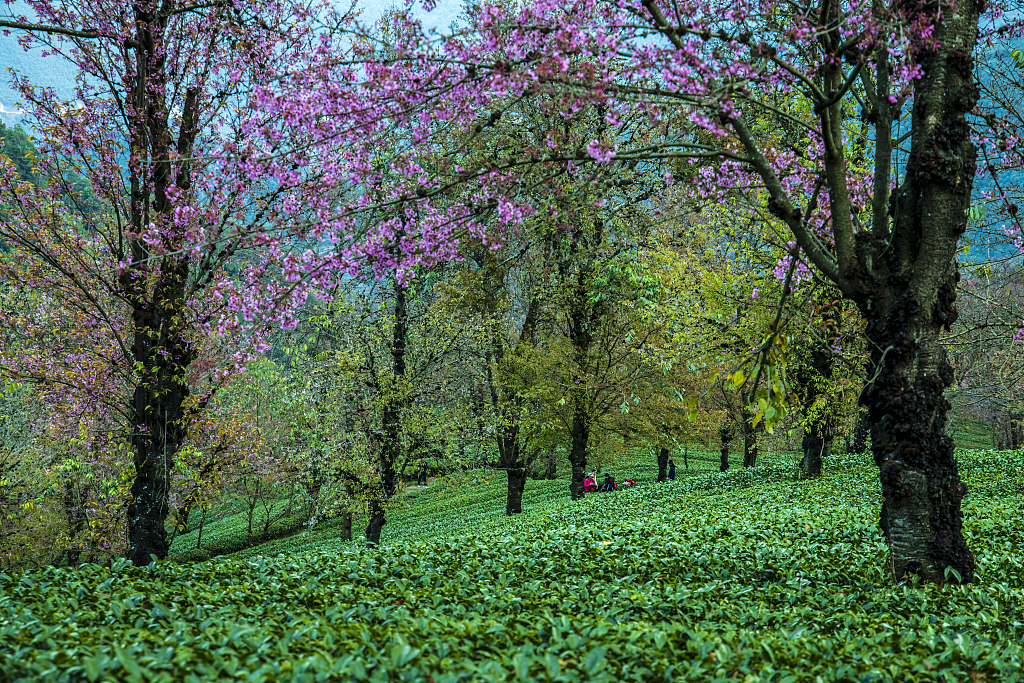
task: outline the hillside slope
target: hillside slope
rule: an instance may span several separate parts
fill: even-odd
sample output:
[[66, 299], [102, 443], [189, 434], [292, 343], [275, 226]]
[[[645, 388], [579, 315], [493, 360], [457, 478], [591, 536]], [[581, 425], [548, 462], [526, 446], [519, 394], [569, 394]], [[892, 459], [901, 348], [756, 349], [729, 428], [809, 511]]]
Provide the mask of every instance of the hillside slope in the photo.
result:
[[464, 500], [419, 494], [391, 518], [395, 534], [380, 548], [339, 547], [324, 540], [276, 557], [265, 556], [286, 548], [271, 545], [236, 556], [193, 565], [158, 564], [142, 570], [126, 566], [56, 569], [20, 576], [0, 575], [0, 669], [16, 680], [113, 680], [576, 681], [883, 681], [1010, 681], [1022, 679], [1024, 624], [1024, 474], [1014, 453], [972, 452], [961, 455], [970, 493], [966, 503], [967, 535], [978, 556], [979, 583], [968, 587], [892, 586], [877, 525], [877, 475], [865, 460], [828, 461], [828, 475], [817, 481], [795, 481], [791, 465], [780, 463], [722, 475], [703, 474], [670, 484], [653, 484], [573, 502], [562, 495], [531, 504], [530, 511], [511, 519], [487, 515], [466, 526], [452, 520], [500, 493], [500, 481], [463, 491]]

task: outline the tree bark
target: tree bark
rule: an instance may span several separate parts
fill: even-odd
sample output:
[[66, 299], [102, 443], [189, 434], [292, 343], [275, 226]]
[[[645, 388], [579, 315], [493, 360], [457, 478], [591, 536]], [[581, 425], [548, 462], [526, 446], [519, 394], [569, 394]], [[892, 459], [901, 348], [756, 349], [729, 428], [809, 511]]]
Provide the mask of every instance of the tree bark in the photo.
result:
[[520, 468], [510, 468], [506, 470], [508, 479], [506, 510], [506, 515], [518, 514], [522, 512], [522, 499], [525, 488], [527, 476], [527, 470], [524, 466]]
[[[590, 291], [594, 266], [594, 255], [589, 251], [580, 259], [580, 248], [598, 249], [603, 241], [603, 223], [598, 219], [594, 224], [594, 232], [590, 235], [583, 231], [573, 235], [569, 248], [569, 258], [562, 261], [558, 267], [569, 292], [566, 314], [567, 332], [573, 351], [574, 376], [569, 392], [571, 411], [570, 431], [571, 443], [569, 458], [571, 469], [570, 493], [573, 500], [581, 499], [585, 494], [583, 481], [586, 475], [587, 461], [587, 450], [594, 417], [592, 399], [592, 365], [591, 352], [594, 341], [594, 325], [604, 314], [605, 302], [590, 302]], [[578, 258], [578, 267], [570, 280], [570, 262]]]
[[382, 529], [386, 522], [385, 512], [383, 504], [377, 500], [373, 500], [370, 506], [370, 519], [365, 534], [368, 546], [374, 546], [379, 544]]
[[556, 479], [557, 473], [557, 459], [555, 451], [552, 449], [545, 454], [545, 479], [550, 480]]
[[[129, 544], [128, 558], [139, 567], [149, 564], [153, 557], [164, 560], [168, 552], [165, 524], [169, 511], [170, 473], [173, 467], [173, 458], [185, 440], [187, 428], [183, 405], [189, 393], [184, 374], [192, 359], [192, 352], [176, 329], [177, 323], [163, 318], [169, 317], [155, 306], [149, 310], [136, 310], [135, 323], [136, 334], [133, 350], [136, 359], [145, 370], [135, 390], [132, 404], [133, 424], [131, 436], [136, 474], [127, 511]], [[150, 329], [161, 331], [158, 343], [153, 345]], [[174, 296], [166, 293], [155, 298], [160, 302]], [[183, 295], [183, 287], [174, 287]]]
[[[816, 340], [810, 350], [808, 361], [798, 374], [798, 380], [803, 389], [803, 404], [806, 417], [808, 421], [804, 428], [802, 444], [803, 455], [800, 467], [805, 476], [814, 477], [820, 476], [827, 443], [830, 451], [832, 438], [831, 431], [832, 416], [830, 407], [816, 405], [823, 389], [832, 378], [832, 360], [830, 350], [824, 340]], [[826, 321], [833, 321], [832, 307], [827, 305], [821, 306]]]
[[743, 422], [744, 452], [743, 468], [750, 468], [756, 466], [757, 454], [757, 435], [756, 428], [751, 425], [749, 419]]
[[590, 434], [590, 430], [583, 415], [577, 412], [574, 416], [572, 427], [572, 441], [569, 456], [571, 471], [570, 493], [573, 500], [581, 499], [585, 494], [583, 481], [586, 475], [587, 457], [587, 447]]
[[[130, 309], [133, 337], [130, 353], [140, 375], [129, 406], [131, 426], [130, 438], [136, 474], [127, 511], [128, 523], [128, 557], [135, 565], [147, 565], [153, 557], [164, 559], [168, 551], [165, 524], [169, 511], [170, 472], [175, 458], [188, 433], [183, 406], [189, 395], [185, 371], [196, 357], [186, 335], [190, 257], [176, 249], [155, 258], [145, 242], [137, 238], [129, 240], [124, 260], [130, 262], [117, 280]], [[159, 15], [155, 7], [135, 5], [136, 35], [133, 47], [134, 61], [127, 76], [132, 104], [136, 108], [130, 130], [131, 146], [141, 157], [130, 164], [131, 225], [139, 235], [154, 225], [164, 234], [175, 234], [172, 190], [188, 192], [191, 188], [190, 165], [183, 161], [174, 173], [172, 155], [189, 158], [196, 135], [196, 90], [189, 90], [185, 96], [176, 146], [169, 126], [167, 68], [162, 36], [167, 26], [167, 17]], [[146, 290], [149, 281], [153, 281], [152, 293]]]
[[803, 456], [801, 462], [801, 469], [806, 476], [813, 477], [820, 476], [822, 468], [822, 463], [824, 455], [823, 451], [825, 447], [824, 440], [812, 427], [807, 427], [802, 442]]
[[667, 448], [661, 447], [657, 458], [658, 470], [657, 482], [663, 482], [667, 481], [667, 472], [669, 456], [670, 454]]
[[729, 467], [729, 449], [732, 436], [732, 427], [727, 423], [719, 429], [721, 448], [720, 469], [721, 473], [727, 471]]
[[342, 524], [341, 539], [343, 541], [352, 541], [352, 531], [353, 513], [349, 511], [343, 514]]
[[366, 530], [367, 545], [379, 545], [381, 531], [386, 522], [385, 507], [395, 492], [397, 475], [396, 465], [401, 459], [401, 446], [402, 412], [404, 400], [402, 383], [406, 373], [406, 354], [408, 327], [408, 313], [405, 289], [396, 277], [393, 284], [395, 299], [395, 318], [392, 343], [392, 371], [395, 381], [384, 389], [390, 392], [382, 412], [382, 430], [383, 436], [380, 454], [380, 484], [377, 496], [371, 501], [370, 520]]
[[963, 537], [961, 503], [967, 489], [959, 476], [952, 438], [946, 432], [946, 415], [950, 406], [943, 394], [954, 378], [940, 334], [956, 321], [957, 242], [966, 229], [976, 156], [965, 114], [974, 108], [979, 94], [973, 78], [973, 50], [977, 41], [979, 6], [975, 0], [964, 0], [935, 26], [938, 49], [921, 52], [922, 79], [916, 81], [911, 128], [911, 148], [906, 167], [906, 179], [893, 199], [893, 232], [877, 229], [857, 234], [858, 260], [847, 275], [858, 284], [853, 296], [867, 322], [866, 334], [872, 348], [868, 376], [872, 378], [862, 397], [872, 424], [872, 451], [880, 472], [883, 501], [880, 524], [889, 544], [892, 574], [898, 581], [914, 573], [931, 582], [942, 583], [947, 579], [973, 581], [975, 560]]
[[[903, 347], [883, 360], [877, 352], [873, 355], [883, 370], [864, 398], [871, 412], [873, 453], [878, 466], [884, 498], [880, 522], [889, 544], [894, 578], [901, 579], [913, 572], [932, 582], [944, 582], [946, 566], [955, 569], [965, 582], [973, 579], [974, 559], [962, 535], [961, 501], [968, 487], [960, 481], [952, 440], [945, 432], [946, 412], [950, 408], [942, 392], [951, 383], [952, 373], [936, 330], [924, 335], [926, 325], [917, 325], [916, 335], [909, 337], [902, 331], [871, 329], [873, 341], [889, 342], [884, 348], [895, 348], [894, 341]], [[913, 367], [919, 363], [927, 367]]]

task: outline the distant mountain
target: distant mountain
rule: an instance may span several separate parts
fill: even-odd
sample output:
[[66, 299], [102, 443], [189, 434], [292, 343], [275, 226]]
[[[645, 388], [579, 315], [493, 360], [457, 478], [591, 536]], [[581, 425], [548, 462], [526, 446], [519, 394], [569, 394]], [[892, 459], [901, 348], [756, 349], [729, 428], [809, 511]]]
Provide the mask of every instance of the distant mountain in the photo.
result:
[[[26, 76], [35, 85], [54, 88], [61, 95], [70, 99], [73, 93], [75, 73], [75, 69], [68, 61], [56, 56], [42, 57], [42, 47], [36, 47], [27, 52], [18, 44], [18, 37], [21, 33], [13, 30], [9, 36], [0, 35], [0, 115], [7, 126], [23, 122], [24, 117], [17, 113], [20, 96], [10, 85], [11, 76], [10, 71], [14, 70]], [[5, 16], [15, 16], [24, 15], [31, 18], [35, 16], [30, 7], [20, 0], [8, 6]]]
[[11, 76], [9, 71], [12, 69], [26, 76], [35, 85], [54, 88], [64, 97], [71, 98], [73, 93], [75, 73], [74, 67], [64, 59], [54, 56], [43, 58], [40, 49], [34, 49], [28, 52], [24, 52], [13, 36], [0, 36], [0, 114], [5, 124], [10, 125], [21, 122], [22, 116], [17, 113], [18, 107], [19, 95], [10, 85]]

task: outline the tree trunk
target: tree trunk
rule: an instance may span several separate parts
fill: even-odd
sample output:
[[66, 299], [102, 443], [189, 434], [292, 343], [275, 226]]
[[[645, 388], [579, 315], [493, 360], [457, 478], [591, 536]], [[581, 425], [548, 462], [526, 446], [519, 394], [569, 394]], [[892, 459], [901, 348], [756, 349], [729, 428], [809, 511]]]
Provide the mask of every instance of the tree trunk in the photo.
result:
[[729, 467], [729, 449], [732, 436], [732, 427], [727, 423], [719, 429], [720, 436], [721, 448], [720, 471], [723, 472], [727, 471]]
[[67, 566], [73, 567], [78, 566], [81, 550], [77, 542], [87, 522], [85, 507], [85, 500], [87, 496], [88, 488], [77, 488], [69, 476], [64, 482], [65, 494], [65, 512], [69, 535], [69, 546], [67, 552]]
[[757, 439], [756, 428], [751, 425], [749, 420], [744, 420], [743, 425], [744, 451], [743, 468], [750, 468], [755, 466], [757, 457]]
[[1024, 429], [1022, 429], [1022, 421], [1020, 415], [1015, 415], [1009, 419], [1009, 440], [1010, 448], [1014, 450], [1020, 449], [1024, 443]]
[[353, 513], [349, 511], [343, 514], [341, 538], [342, 541], [352, 541], [352, 531]]
[[583, 415], [578, 413], [574, 416], [572, 428], [572, 442], [569, 457], [571, 468], [570, 494], [573, 501], [582, 498], [585, 494], [583, 481], [586, 475], [587, 457], [587, 447], [590, 434], [590, 430]]
[[[571, 427], [571, 446], [569, 456], [571, 471], [570, 493], [573, 500], [581, 499], [585, 494], [583, 481], [586, 475], [588, 446], [593, 417], [591, 377], [592, 366], [591, 351], [594, 340], [593, 330], [595, 322], [601, 319], [606, 304], [599, 302], [593, 304], [590, 300], [590, 291], [594, 265], [592, 255], [581, 260], [570, 284], [567, 276], [570, 272], [570, 260], [564, 260], [560, 263], [559, 268], [569, 290], [566, 321], [569, 340], [572, 346], [574, 370], [570, 392], [572, 414]], [[591, 248], [598, 248], [603, 241], [603, 223], [598, 219], [594, 225], [594, 231], [589, 240], [584, 230], [574, 235], [569, 249], [570, 259], [578, 257], [580, 247], [585, 244]]]
[[658, 470], [657, 482], [663, 482], [667, 481], [667, 471], [669, 456], [669, 451], [667, 448], [661, 447], [657, 458]]
[[[132, 407], [134, 429], [131, 434], [136, 474], [127, 511], [129, 524], [129, 545], [128, 558], [137, 566], [147, 565], [153, 558], [162, 559], [167, 557], [168, 549], [165, 525], [169, 510], [170, 473], [173, 468], [173, 460], [185, 439], [187, 431], [183, 405], [189, 393], [185, 382], [184, 369], [191, 361], [191, 353], [183, 339], [153, 348], [148, 332], [149, 325], [136, 321], [135, 357], [149, 368], [135, 389]], [[159, 320], [153, 320], [153, 327], [161, 327]], [[162, 312], [152, 317], [157, 319], [163, 316]]]
[[367, 545], [379, 545], [381, 530], [385, 523], [385, 505], [394, 494], [396, 486], [396, 464], [401, 460], [401, 423], [404, 398], [399, 392], [405, 391], [401, 384], [406, 372], [406, 348], [408, 325], [408, 314], [405, 289], [396, 277], [394, 282], [395, 308], [395, 318], [392, 343], [392, 370], [395, 380], [394, 385], [384, 389], [391, 392], [382, 411], [382, 426], [383, 440], [380, 453], [380, 487], [376, 498], [372, 501], [370, 520], [366, 530]]
[[532, 459], [526, 458], [520, 449], [518, 421], [499, 427], [498, 439], [500, 466], [507, 472], [507, 487], [506, 510], [507, 515], [522, 513], [522, 498]]
[[[188, 293], [191, 257], [176, 247], [156, 256], [144, 240], [136, 237], [128, 241], [127, 265], [117, 279], [131, 310], [132, 342], [130, 353], [139, 375], [129, 408], [135, 476], [128, 506], [128, 557], [135, 565], [148, 565], [153, 557], [164, 559], [168, 551], [165, 524], [169, 511], [170, 474], [174, 460], [188, 433], [183, 406], [189, 395], [186, 371], [196, 356], [186, 334], [188, 301], [196, 292]], [[168, 124], [168, 77], [165, 48], [161, 41], [169, 19], [150, 5], [135, 4], [134, 68], [126, 56], [127, 78], [136, 110], [130, 129], [131, 147], [141, 158], [129, 164], [131, 227], [140, 234], [154, 228], [162, 235], [176, 234], [173, 193], [191, 189], [190, 167], [186, 161], [174, 171], [172, 156], [189, 157], [196, 135], [196, 89], [188, 89], [182, 105], [180, 129], [175, 137]]]
[[256, 488], [251, 497], [246, 500], [247, 510], [246, 509], [247, 519], [247, 539], [251, 539], [253, 535], [253, 522], [254, 520], [255, 508], [258, 502], [259, 488]]
[[506, 470], [507, 472], [508, 482], [507, 491], [506, 514], [509, 515], [517, 514], [522, 512], [522, 499], [525, 487], [527, 476], [527, 472], [526, 468], [510, 468]]
[[[499, 424], [495, 434], [499, 457], [499, 466], [507, 472], [506, 515], [522, 513], [522, 499], [526, 481], [537, 452], [525, 453], [521, 434], [521, 420], [526, 399], [521, 385], [511, 378], [516, 375], [516, 364], [523, 362], [523, 354], [535, 349], [538, 317], [540, 309], [540, 296], [535, 292], [530, 299], [517, 342], [511, 350], [510, 358], [506, 356], [506, 340], [497, 326], [490, 329], [490, 347], [486, 354], [486, 372], [491, 403], [499, 416]], [[488, 276], [485, 287], [488, 313], [494, 313], [500, 296], [497, 287], [504, 276], [493, 253], [487, 250], [478, 257]], [[549, 462], [547, 470], [552, 471], [554, 465]]]
[[898, 581], [914, 573], [931, 582], [942, 583], [950, 570], [952, 580], [973, 581], [975, 559], [963, 538], [961, 503], [968, 487], [960, 481], [952, 438], [946, 432], [946, 414], [950, 407], [943, 393], [955, 378], [940, 336], [956, 319], [957, 250], [959, 237], [966, 231], [976, 156], [965, 114], [974, 108], [979, 94], [974, 81], [972, 53], [977, 41], [979, 6], [974, 0], [964, 0], [935, 26], [936, 49], [920, 52], [923, 75], [915, 84], [911, 130], [911, 146], [906, 165], [906, 179], [893, 198], [891, 237], [880, 219], [874, 230], [856, 234], [858, 258], [848, 276], [860, 284], [853, 296], [867, 322], [866, 335], [872, 348], [868, 376], [872, 378], [862, 397], [872, 424], [872, 451], [879, 469], [883, 500], [880, 525], [889, 543], [892, 574]]
[[545, 479], [550, 480], [556, 479], [557, 473], [557, 457], [555, 451], [552, 449], [546, 453], [545, 458], [546, 458], [545, 463], [546, 467], [545, 474]]
[[[916, 339], [888, 337], [887, 341], [900, 341], [903, 347], [898, 355], [891, 352], [884, 362], [882, 373], [866, 397], [873, 421], [872, 435], [874, 459], [879, 468], [884, 501], [879, 523], [889, 543], [894, 577], [899, 580], [914, 572], [929, 581], [941, 583], [945, 580], [945, 567], [952, 567], [965, 582], [973, 579], [974, 559], [962, 535], [961, 501], [968, 487], [960, 481], [952, 440], [945, 432], [945, 415], [949, 405], [942, 393], [952, 380], [952, 369], [945, 360], [945, 352], [937, 335], [921, 335], [919, 327]], [[913, 367], [917, 362], [930, 369]]]
[[801, 463], [801, 469], [806, 476], [815, 477], [820, 476], [822, 467], [824, 444], [824, 440], [813, 426], [806, 427], [802, 442], [803, 456]]
[[688, 469], [688, 444], [684, 442], [683, 447], [684, 445], [684, 450], [683, 454], [684, 458], [684, 469]]
[[[832, 377], [832, 351], [825, 339], [816, 339], [811, 346], [806, 363], [802, 365], [796, 377], [802, 388], [804, 413], [807, 421], [802, 442], [803, 455], [800, 466], [805, 476], [814, 477], [820, 476], [827, 442], [830, 450], [832, 438], [833, 411], [826, 394], [824, 403], [818, 402]], [[815, 307], [821, 313], [826, 330], [839, 326], [838, 311], [830, 296], [828, 300], [818, 303]]]
[[368, 546], [374, 546], [379, 544], [382, 529], [386, 522], [385, 514], [383, 506], [379, 501], [375, 500], [370, 504], [370, 519], [365, 533]]

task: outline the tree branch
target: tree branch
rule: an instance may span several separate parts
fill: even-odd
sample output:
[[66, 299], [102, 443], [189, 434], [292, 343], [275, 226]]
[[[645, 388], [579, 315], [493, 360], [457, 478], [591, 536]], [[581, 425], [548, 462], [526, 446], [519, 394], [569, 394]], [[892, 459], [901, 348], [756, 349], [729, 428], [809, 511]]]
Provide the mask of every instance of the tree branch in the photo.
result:
[[52, 34], [68, 35], [68, 36], [91, 39], [95, 39], [100, 37], [99, 32], [95, 29], [90, 29], [78, 30], [46, 25], [4, 20], [0, 20], [0, 28], [9, 28], [35, 32], [42, 32]]

